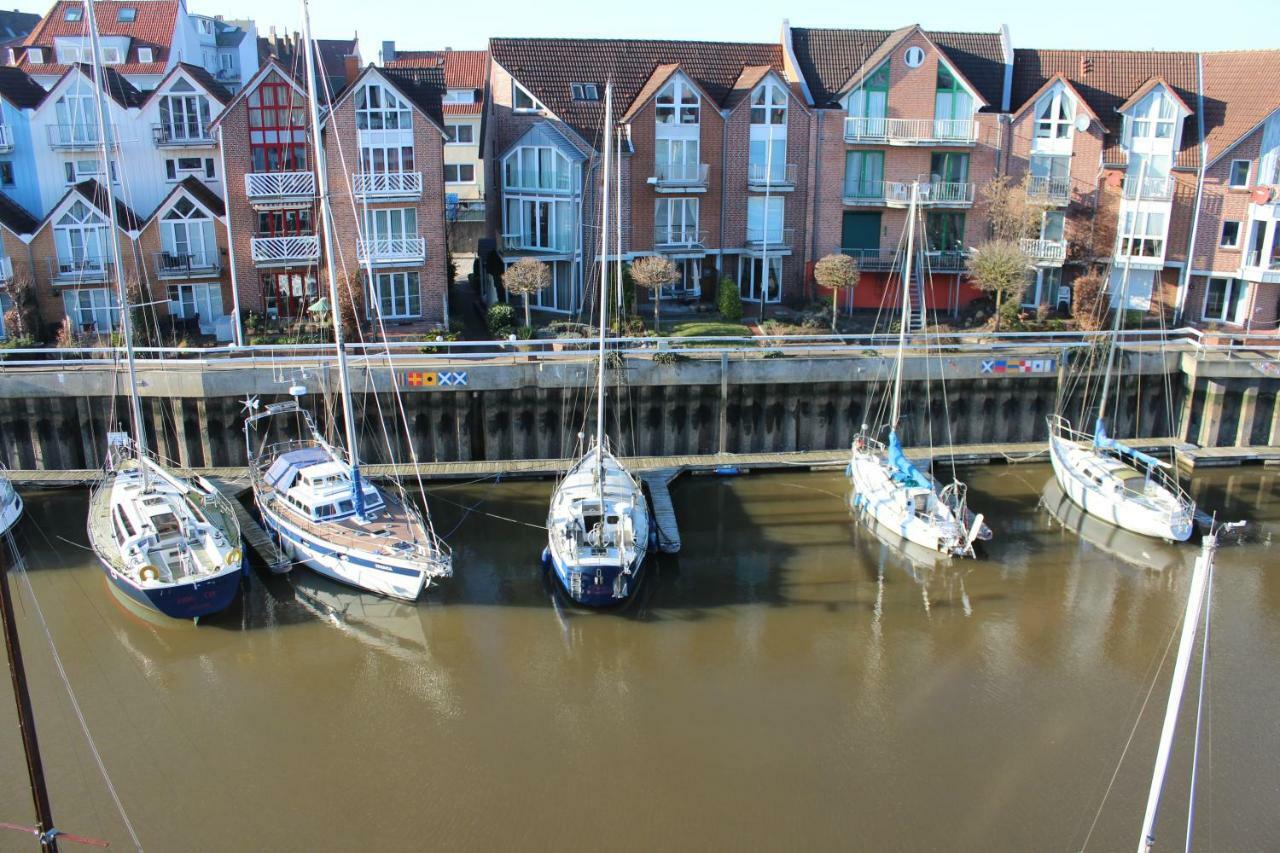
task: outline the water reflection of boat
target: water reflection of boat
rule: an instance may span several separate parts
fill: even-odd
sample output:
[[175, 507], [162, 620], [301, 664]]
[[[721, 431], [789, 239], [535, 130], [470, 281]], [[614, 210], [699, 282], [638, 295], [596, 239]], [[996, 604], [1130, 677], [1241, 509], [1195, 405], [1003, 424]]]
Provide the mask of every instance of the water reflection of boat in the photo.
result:
[[366, 592], [316, 575], [305, 573], [291, 573], [289, 577], [298, 603], [311, 614], [366, 644], [393, 655], [419, 658], [428, 648], [418, 606], [410, 602]]
[[1141, 535], [1111, 524], [1085, 510], [1064, 492], [1055, 476], [1047, 481], [1041, 493], [1041, 503], [1057, 523], [1083, 540], [1127, 564], [1140, 568], [1149, 568], [1162, 571], [1180, 568], [1185, 565], [1185, 554], [1178, 547], [1160, 540]]
[[883, 556], [892, 562], [899, 563], [912, 575], [918, 575], [952, 563], [952, 556], [939, 550], [921, 545], [906, 538], [897, 530], [880, 523], [876, 517], [866, 514], [858, 505], [856, 489], [851, 489], [848, 500], [851, 514], [856, 520], [861, 519], [866, 523], [854, 527], [858, 532], [865, 531], [870, 534], [870, 541], [865, 542], [869, 547], [879, 551], [889, 550], [889, 554]]

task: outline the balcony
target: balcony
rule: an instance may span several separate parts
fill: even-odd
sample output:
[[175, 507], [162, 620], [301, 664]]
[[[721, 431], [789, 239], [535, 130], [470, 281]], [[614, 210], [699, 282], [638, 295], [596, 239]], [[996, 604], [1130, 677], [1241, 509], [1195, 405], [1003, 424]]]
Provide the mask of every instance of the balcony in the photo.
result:
[[654, 228], [653, 246], [656, 251], [668, 254], [705, 254], [705, 246], [707, 238], [707, 232], [690, 227], [676, 227], [669, 226]]
[[111, 279], [113, 267], [111, 263], [101, 258], [79, 258], [66, 261], [55, 258], [47, 258], [46, 262], [49, 278], [53, 285], [75, 285], [104, 283]]
[[796, 163], [748, 163], [748, 191], [792, 192], [796, 185], [797, 167]]
[[358, 173], [352, 176], [352, 191], [355, 198], [373, 201], [390, 200], [416, 200], [422, 196], [422, 172], [374, 172], [372, 173]]
[[[949, 182], [919, 184], [918, 202], [924, 206], [943, 208], [966, 208], [972, 205], [975, 192], [975, 185], [971, 183]], [[912, 184], [903, 182], [887, 182], [885, 186], [885, 205], [894, 208], [909, 207], [912, 191]]]
[[1246, 258], [1243, 273], [1245, 279], [1267, 283], [1280, 283], [1280, 256], [1265, 257], [1260, 251], [1250, 251]]
[[705, 192], [708, 182], [709, 168], [708, 164], [696, 163], [654, 163], [654, 175], [649, 181], [658, 192]]
[[247, 199], [256, 207], [295, 207], [309, 205], [316, 197], [316, 184], [314, 172], [300, 172], [248, 173], [244, 175]]
[[977, 136], [977, 125], [972, 119], [949, 120], [939, 119], [910, 119], [846, 117], [844, 135], [846, 143], [861, 144], [882, 144], [900, 146], [938, 145], [945, 146], [969, 146], [975, 144]]
[[1123, 197], [1127, 200], [1133, 200], [1138, 199], [1140, 193], [1142, 201], [1165, 201], [1172, 200], [1175, 188], [1175, 182], [1171, 176], [1157, 177], [1147, 177], [1141, 181], [1135, 176], [1125, 176], [1123, 186]]
[[1030, 257], [1037, 266], [1046, 266], [1053, 267], [1062, 266], [1066, 256], [1066, 245], [1064, 241], [1025, 238], [1020, 241], [1020, 247]]
[[426, 255], [425, 238], [415, 236], [411, 237], [381, 238], [360, 239], [357, 243], [357, 256], [361, 263], [371, 263], [375, 265], [393, 265], [400, 266], [424, 263]]
[[14, 273], [12, 258], [5, 256], [0, 257], [0, 285], [8, 285], [13, 281]]
[[318, 235], [296, 235], [277, 237], [251, 237], [251, 254], [253, 263], [260, 267], [281, 267], [318, 262], [320, 255], [320, 247]]
[[97, 147], [100, 143], [99, 126], [95, 124], [54, 124], [47, 127], [50, 147], [57, 149], [83, 149]]
[[214, 143], [212, 134], [208, 128], [197, 128], [157, 124], [152, 127], [154, 143], [157, 147], [211, 147]]
[[1032, 200], [1051, 205], [1058, 206], [1067, 204], [1070, 200], [1071, 192], [1071, 182], [1069, 177], [1030, 176], [1027, 180], [1027, 197]]
[[[840, 252], [851, 257], [858, 263], [860, 271], [889, 271], [900, 267], [903, 261], [902, 254], [896, 249], [880, 249], [844, 248]], [[930, 272], [961, 272], [965, 270], [968, 253], [964, 251], [927, 251], [922, 254], [923, 261]]]
[[0, 153], [9, 153], [13, 151], [14, 147], [13, 133], [11, 128], [8, 125], [0, 124]]
[[530, 233], [526, 234], [516, 234], [503, 234], [500, 238], [500, 252], [506, 256], [534, 256], [546, 258], [572, 257], [574, 251], [572, 239], [558, 240]]
[[220, 259], [215, 251], [197, 254], [186, 254], [171, 252], [160, 252], [152, 254], [156, 278], [165, 280], [217, 277], [221, 271]]
[[764, 229], [748, 227], [745, 243], [745, 247], [748, 253], [753, 255], [766, 253], [779, 254], [786, 254], [790, 253], [794, 235], [794, 228], [789, 227]]

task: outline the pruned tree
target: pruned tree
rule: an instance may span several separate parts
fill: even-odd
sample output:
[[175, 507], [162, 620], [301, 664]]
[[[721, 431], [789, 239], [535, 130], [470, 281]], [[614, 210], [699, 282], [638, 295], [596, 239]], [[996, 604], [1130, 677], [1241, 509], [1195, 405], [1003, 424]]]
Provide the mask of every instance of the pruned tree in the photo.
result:
[[1050, 208], [1047, 204], [1037, 201], [1033, 194], [1028, 193], [1029, 175], [1021, 181], [1014, 181], [1009, 175], [1001, 175], [984, 184], [981, 189], [981, 196], [990, 226], [993, 240], [1017, 241], [1026, 238], [1033, 238], [1039, 235], [1044, 214]]
[[833, 253], [822, 258], [814, 265], [814, 278], [820, 286], [831, 289], [832, 295], [831, 330], [835, 331], [837, 327], [837, 313], [840, 294], [843, 289], [856, 287], [861, 274], [858, 264], [851, 256], [840, 253]]
[[1103, 327], [1107, 309], [1103, 277], [1096, 269], [1076, 278], [1072, 284], [1072, 313], [1079, 328], [1088, 331], [1097, 331]]
[[640, 257], [631, 263], [631, 276], [635, 285], [651, 291], [654, 305], [655, 331], [660, 331], [660, 303], [661, 289], [679, 280], [679, 274], [675, 265], [668, 257], [657, 255]]
[[968, 272], [974, 284], [980, 289], [993, 295], [996, 302], [996, 317], [995, 330], [999, 332], [1002, 306], [1006, 299], [1018, 299], [1027, 285], [1031, 259], [1013, 239], [996, 239], [976, 248], [967, 260]]
[[508, 292], [522, 295], [524, 300], [525, 327], [531, 326], [530, 297], [547, 287], [551, 280], [550, 269], [547, 264], [532, 258], [523, 258], [507, 268], [503, 276], [503, 283]]

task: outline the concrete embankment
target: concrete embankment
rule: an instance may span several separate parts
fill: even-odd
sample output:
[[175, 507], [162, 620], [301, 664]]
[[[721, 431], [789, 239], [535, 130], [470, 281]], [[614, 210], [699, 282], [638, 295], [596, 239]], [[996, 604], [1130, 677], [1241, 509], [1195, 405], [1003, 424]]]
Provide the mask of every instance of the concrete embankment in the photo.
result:
[[[750, 351], [698, 354], [675, 363], [661, 363], [646, 355], [630, 355], [611, 372], [610, 431], [616, 447], [627, 455], [659, 456], [828, 450], [845, 447], [862, 423], [884, 424], [893, 352], [814, 353], [769, 357]], [[442, 358], [398, 357], [393, 366], [371, 360], [352, 369], [352, 383], [361, 416], [362, 456], [373, 463], [410, 459], [404, 420], [420, 461], [555, 459], [572, 455], [579, 431], [590, 430], [592, 361], [587, 353], [551, 356], [508, 354]], [[1101, 381], [1081, 352], [1064, 361], [1062, 350], [1028, 348], [909, 356], [904, 362], [903, 436], [908, 445], [998, 445], [1044, 441], [1045, 416], [1059, 410], [1078, 420]], [[306, 386], [302, 401], [328, 430], [334, 427], [337, 381], [329, 363], [319, 360], [238, 357], [139, 363], [139, 381], [149, 439], [164, 455], [191, 469], [244, 464], [243, 400], [256, 396], [264, 403], [287, 398], [291, 386]], [[1113, 434], [1130, 438], [1169, 437], [1207, 448], [1280, 443], [1279, 377], [1264, 360], [1147, 349], [1121, 352], [1117, 394], [1110, 407]], [[98, 466], [107, 431], [121, 428], [127, 416], [124, 367], [112, 360], [0, 365], [0, 457], [12, 469], [82, 469]], [[392, 393], [392, 369], [402, 390], [403, 411]]]

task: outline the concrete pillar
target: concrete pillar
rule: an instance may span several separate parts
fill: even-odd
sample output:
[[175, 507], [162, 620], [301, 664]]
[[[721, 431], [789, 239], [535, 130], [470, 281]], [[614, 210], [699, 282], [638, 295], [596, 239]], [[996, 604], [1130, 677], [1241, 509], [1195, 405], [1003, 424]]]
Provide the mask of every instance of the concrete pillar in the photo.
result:
[[1239, 447], [1250, 446], [1256, 414], [1258, 394], [1258, 388], [1254, 386], [1245, 389], [1242, 394], [1241, 404], [1237, 434], [1235, 440], [1235, 446]]
[[212, 467], [216, 464], [208, 427], [210, 423], [206, 398], [197, 398], [196, 405], [197, 418], [199, 423], [198, 435], [204, 467]]
[[27, 397], [24, 401], [34, 465], [37, 470], [42, 470], [46, 469], [45, 458], [45, 449], [37, 427], [38, 417], [35, 401], [32, 397]]
[[1202, 447], [1216, 447], [1221, 423], [1227, 387], [1221, 382], [1209, 381], [1205, 398], [1204, 411], [1202, 416], [1198, 440], [1198, 444]]
[[178, 461], [183, 468], [190, 469], [193, 462], [190, 450], [192, 442], [185, 413], [185, 408], [182, 398], [171, 398], [169, 402], [175, 424], [178, 441]]
[[93, 426], [93, 419], [88, 398], [82, 397], [76, 397], [76, 410], [79, 418], [83, 463], [86, 468], [96, 468], [99, 464], [99, 449], [95, 443], [95, 439], [102, 440]]
[[1272, 410], [1272, 419], [1268, 443], [1272, 446], [1280, 445], [1280, 393], [1274, 399]]
[[718, 427], [718, 453], [723, 454], [727, 452], [728, 375], [728, 357], [727, 352], [722, 352], [720, 358], [720, 389]]
[[1185, 443], [1192, 440], [1190, 432], [1196, 394], [1194, 377], [1187, 377], [1188, 386], [1185, 393], [1178, 431], [1179, 440]]

